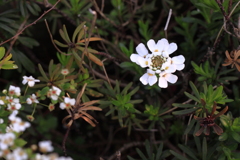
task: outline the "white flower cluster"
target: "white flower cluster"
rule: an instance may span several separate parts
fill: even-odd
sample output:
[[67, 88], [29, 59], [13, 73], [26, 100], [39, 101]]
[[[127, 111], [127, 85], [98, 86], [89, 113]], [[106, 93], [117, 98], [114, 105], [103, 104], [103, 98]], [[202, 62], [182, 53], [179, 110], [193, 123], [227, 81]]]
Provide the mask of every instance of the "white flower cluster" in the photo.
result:
[[151, 52], [150, 54], [148, 50], [143, 43], [140, 43], [136, 48], [136, 50], [138, 54], [132, 54], [130, 57], [131, 61], [134, 62], [139, 65], [143, 68], [148, 68], [146, 73], [141, 77], [140, 76], [140, 81], [145, 85], [149, 84], [151, 86], [155, 84], [158, 80], [158, 83], [159, 87], [163, 88], [167, 88], [168, 86], [168, 82], [173, 83], [177, 82], [178, 77], [173, 74], [176, 70], [181, 71], [185, 66], [184, 64], [185, 60], [184, 56], [181, 55], [173, 57], [168, 56], [173, 53], [173, 52], [177, 50], [177, 46], [176, 43], [169, 43], [167, 39], [164, 38], [155, 43], [155, 41], [151, 39], [147, 42], [147, 46]]
[[[21, 92], [20, 88], [10, 85], [9, 90], [4, 90], [3, 93], [7, 95], [0, 97], [0, 107], [5, 106], [12, 113], [8, 117], [9, 122], [6, 128], [5, 133], [0, 132], [0, 158], [4, 157], [3, 158], [7, 160], [63, 160], [73, 160], [69, 157], [63, 157], [57, 156], [59, 155], [55, 153], [45, 154], [48, 152], [52, 152], [54, 149], [51, 141], [43, 141], [39, 142], [39, 150], [43, 154], [38, 153], [34, 155], [29, 156], [27, 150], [19, 147], [15, 147], [15, 141], [21, 133], [25, 131], [31, 124], [28, 122], [24, 121], [19, 117], [17, 115], [22, 106], [21, 107], [19, 96], [21, 96]], [[58, 88], [54, 86], [49, 91], [47, 96], [54, 100], [57, 100], [61, 92], [62, 91]], [[24, 85], [28, 83], [29, 88], [35, 86], [35, 82], [39, 82], [41, 81], [36, 79], [31, 76], [30, 77], [24, 76], [22, 82]], [[39, 103], [35, 94], [33, 94], [26, 99], [27, 104]], [[0, 118], [0, 124], [6, 122], [4, 119]], [[65, 103], [66, 109], [68, 104], [65, 99], [66, 105]], [[72, 105], [72, 100], [70, 102]]]
[[22, 119], [21, 118], [16, 116], [18, 113], [17, 109], [16, 111], [15, 109], [10, 116], [7, 118], [9, 119], [11, 123], [9, 125], [6, 129], [6, 133], [1, 133], [0, 136], [0, 157], [5, 157], [6, 160], [26, 160], [28, 157], [27, 153], [23, 149], [18, 147], [11, 151], [10, 149], [13, 145], [14, 147], [14, 140], [17, 138], [15, 134], [16, 133], [24, 132], [26, 129], [26, 128], [30, 127], [30, 123], [28, 122], [22, 121]]

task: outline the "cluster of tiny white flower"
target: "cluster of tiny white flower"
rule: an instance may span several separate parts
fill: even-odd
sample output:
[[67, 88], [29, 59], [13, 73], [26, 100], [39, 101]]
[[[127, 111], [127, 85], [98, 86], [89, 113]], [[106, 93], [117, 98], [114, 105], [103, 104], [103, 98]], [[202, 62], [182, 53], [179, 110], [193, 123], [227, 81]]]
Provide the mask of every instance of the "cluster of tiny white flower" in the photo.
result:
[[184, 56], [181, 55], [173, 57], [168, 56], [173, 53], [173, 52], [177, 50], [177, 46], [176, 43], [169, 43], [167, 39], [164, 38], [155, 43], [155, 41], [151, 39], [147, 42], [147, 46], [151, 52], [150, 54], [149, 52], [143, 43], [140, 43], [136, 48], [136, 50], [138, 54], [132, 54], [130, 57], [131, 61], [139, 65], [143, 68], [148, 68], [146, 73], [141, 77], [140, 76], [140, 81], [145, 85], [149, 84], [151, 86], [155, 84], [158, 80], [158, 83], [159, 87], [163, 88], [167, 88], [168, 86], [168, 82], [172, 83], [176, 82], [178, 78], [177, 76], [173, 74], [176, 70], [180, 71], [181, 70], [185, 67], [184, 63], [185, 59]]
[[1, 133], [0, 136], [0, 157], [4, 157], [7, 160], [25, 160], [29, 157], [28, 156], [24, 149], [18, 147], [13, 150], [10, 150], [11, 147], [14, 146], [14, 142], [17, 137], [16, 137], [15, 133], [25, 132], [26, 128], [30, 127], [30, 123], [28, 122], [22, 121], [22, 119], [21, 118], [16, 116], [18, 113], [17, 109], [16, 111], [15, 109], [8, 118], [9, 119], [11, 123], [9, 125], [6, 129], [6, 133]]
[[[7, 160], [26, 160], [30, 158], [28, 154], [27, 155], [27, 150], [19, 147], [13, 147], [15, 142], [14, 142], [18, 137], [19, 133], [24, 132], [29, 126], [30, 128], [30, 123], [22, 120], [20, 117], [17, 117], [18, 111], [21, 107], [19, 96], [21, 96], [21, 92], [20, 88], [10, 85], [9, 90], [4, 90], [3, 93], [7, 95], [0, 98], [0, 107], [5, 106], [12, 113], [8, 116], [9, 122], [6, 128], [6, 133], [0, 133], [0, 158], [3, 157]], [[40, 141], [38, 147], [39, 145], [39, 150], [43, 154], [37, 153], [34, 157], [32, 156], [31, 160], [73, 160], [69, 157], [60, 157], [55, 153], [51, 153], [46, 155], [47, 152], [52, 152], [54, 149], [51, 141]], [[47, 96], [54, 100], [58, 100], [61, 90], [54, 86], [48, 92]], [[22, 82], [24, 85], [28, 83], [29, 88], [35, 86], [35, 82], [40, 82], [40, 80], [36, 79], [31, 76], [30, 77], [24, 76]], [[35, 94], [33, 94], [28, 98], [26, 100], [27, 104], [39, 103]], [[71, 98], [69, 102], [65, 97], [65, 103], [61, 105], [66, 107], [59, 107], [63, 109], [68, 107], [68, 101], [70, 106], [74, 102]], [[0, 118], [0, 124], [4, 123], [4, 119]]]

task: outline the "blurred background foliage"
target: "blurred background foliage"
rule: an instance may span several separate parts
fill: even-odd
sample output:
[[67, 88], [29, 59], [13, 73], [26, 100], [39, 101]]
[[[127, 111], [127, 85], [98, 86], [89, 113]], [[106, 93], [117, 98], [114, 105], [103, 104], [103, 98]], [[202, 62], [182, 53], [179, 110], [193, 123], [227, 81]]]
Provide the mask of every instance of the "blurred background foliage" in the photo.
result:
[[[74, 122], [66, 141], [67, 154], [75, 159], [87, 160], [94, 159], [140, 159], [144, 160], [167, 159], [179, 159], [183, 160], [198, 159], [210, 160], [215, 159], [240, 159], [240, 149], [238, 145], [240, 141], [239, 118], [240, 111], [239, 80], [239, 71], [235, 68], [222, 66], [226, 58], [225, 51], [239, 50], [240, 34], [240, 13], [239, 0], [160, 0], [104, 0], [1, 0], [0, 5], [0, 46], [6, 48], [6, 54], [11, 53], [13, 61], [18, 66], [17, 70], [1, 70], [0, 85], [2, 90], [13, 84], [20, 87], [23, 75], [31, 75], [40, 79], [41, 83], [32, 90], [40, 94], [46, 93], [46, 87], [56, 85], [75, 98], [86, 82], [87, 86], [81, 98], [83, 103], [93, 100], [100, 100], [99, 105], [103, 110], [99, 112], [89, 112], [98, 122], [95, 128], [81, 119]], [[132, 53], [136, 53], [135, 48], [139, 43], [145, 43], [150, 39], [158, 40], [165, 37], [171, 42], [177, 43], [178, 49], [173, 55], [185, 55], [185, 69], [178, 73], [178, 82], [165, 89], [160, 89], [157, 85], [151, 86], [143, 86], [139, 80], [145, 70], [130, 61], [129, 57]], [[45, 107], [38, 105], [35, 117], [31, 127], [23, 137], [27, 139], [29, 145], [43, 139], [52, 139], [55, 149], [63, 155], [62, 145], [67, 129], [61, 121], [68, 113], [59, 109], [57, 102], [51, 101], [57, 108], [51, 112]], [[199, 129], [201, 124], [193, 118], [194, 114], [205, 117], [207, 109], [210, 114], [215, 101], [221, 111], [226, 105], [230, 106], [228, 112], [215, 121], [225, 132], [219, 137], [211, 129], [209, 137], [203, 134], [198, 137], [194, 135]], [[172, 15], [167, 30], [167, 38], [164, 29], [170, 9], [172, 9]], [[32, 108], [25, 106], [22, 112], [22, 117], [30, 113]], [[59, 73], [65, 68], [70, 70], [69, 76], [64, 76]], [[41, 97], [42, 103], [50, 103], [44, 97]], [[52, 8], [55, 3], [59, 4]]]

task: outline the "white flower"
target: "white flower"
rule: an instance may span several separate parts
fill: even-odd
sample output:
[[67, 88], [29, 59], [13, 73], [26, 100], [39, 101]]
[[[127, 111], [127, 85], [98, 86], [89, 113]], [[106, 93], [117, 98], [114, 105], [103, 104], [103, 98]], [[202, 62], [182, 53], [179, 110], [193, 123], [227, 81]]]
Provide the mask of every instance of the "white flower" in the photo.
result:
[[149, 84], [150, 86], [154, 85], [157, 81], [157, 75], [156, 77], [155, 72], [150, 69], [147, 69], [147, 73], [145, 73], [141, 78], [140, 76], [140, 81], [145, 85]]
[[18, 115], [18, 110], [14, 110], [8, 118], [9, 120], [13, 121], [16, 117], [17, 113]]
[[159, 79], [159, 87], [164, 88], [168, 87], [168, 82], [172, 83], [176, 82], [178, 78], [177, 76], [172, 74], [173, 73], [177, 70], [179, 71], [183, 69], [185, 67], [184, 62], [185, 62], [185, 58], [181, 55], [170, 58], [169, 55], [176, 51], [178, 47], [177, 47], [176, 43], [169, 43], [167, 39], [163, 38], [156, 43], [153, 39], [150, 39], [147, 43], [147, 45], [151, 53], [148, 53], [148, 50], [141, 42], [136, 48], [138, 54], [132, 54], [130, 57], [131, 61], [132, 61], [139, 65], [143, 68], [147, 68], [147, 73], [144, 74], [140, 79], [141, 82], [145, 85], [149, 84], [150, 86], [154, 85]]
[[4, 105], [4, 104], [3, 100], [0, 100], [0, 105]]
[[67, 69], [62, 69], [61, 72], [62, 75], [68, 75], [69, 74], [69, 70], [66, 68]]
[[162, 72], [161, 74], [160, 72], [159, 82], [158, 83], [159, 87], [163, 88], [167, 88], [168, 87], [168, 83], [166, 82], [175, 83], [177, 81], [178, 77], [177, 76], [170, 73]]
[[0, 134], [0, 149], [3, 150], [7, 149], [8, 147], [13, 145], [14, 144], [15, 134], [14, 134], [10, 132], [11, 133]]
[[39, 142], [39, 149], [42, 153], [51, 152], [53, 151], [52, 142], [50, 141], [43, 141]]
[[60, 108], [63, 109], [67, 108], [68, 109], [75, 104], [75, 99], [70, 99], [69, 97], [65, 97], [64, 100], [65, 101], [60, 104]]
[[29, 87], [33, 87], [35, 84], [35, 82], [40, 82], [40, 80], [36, 79], [31, 76], [30, 77], [24, 76], [23, 75], [23, 79], [22, 83], [25, 85], [27, 82]]
[[6, 158], [9, 160], [26, 160], [28, 157], [27, 153], [21, 148], [17, 148], [15, 149], [14, 149], [12, 153], [8, 154], [7, 154]]
[[4, 121], [1, 117], [0, 120], [0, 124], [4, 123]]
[[62, 157], [57, 158], [57, 160], [74, 160], [72, 158], [68, 157], [64, 157], [60, 156]]
[[149, 56], [147, 48], [143, 45], [145, 44], [140, 43], [136, 48], [136, 50], [138, 54], [132, 54], [130, 57], [131, 61], [134, 62], [144, 68], [148, 66], [149, 65], [148, 63], [149, 61], [148, 56]]
[[58, 87], [52, 86], [52, 90], [51, 88], [48, 93], [48, 97], [50, 97], [54, 100], [57, 100], [59, 95], [60, 95], [61, 91]]
[[11, 111], [18, 110], [21, 108], [21, 104], [19, 103], [12, 103], [8, 104], [8, 105], [7, 109]]
[[20, 89], [21, 88], [17, 87], [10, 85], [9, 90], [9, 95], [14, 96], [12, 95], [20, 96]]
[[185, 59], [184, 56], [180, 55], [178, 56], [174, 56], [176, 57], [168, 58], [171, 60], [171, 64], [176, 70], [181, 71], [185, 66], [184, 61], [185, 63]]
[[26, 128], [30, 127], [30, 124], [31, 123], [22, 121], [22, 119], [18, 117], [12, 117], [11, 120], [11, 124], [8, 129], [8, 130], [18, 132], [16, 133], [22, 132], [26, 130]]
[[12, 97], [6, 96], [6, 100], [10, 103], [19, 103], [19, 99], [18, 98], [14, 98], [11, 96]]
[[26, 104], [39, 103], [39, 100], [38, 102], [36, 95], [34, 94], [33, 93], [31, 97], [30, 95], [29, 99], [28, 97], [26, 101], [28, 103]]

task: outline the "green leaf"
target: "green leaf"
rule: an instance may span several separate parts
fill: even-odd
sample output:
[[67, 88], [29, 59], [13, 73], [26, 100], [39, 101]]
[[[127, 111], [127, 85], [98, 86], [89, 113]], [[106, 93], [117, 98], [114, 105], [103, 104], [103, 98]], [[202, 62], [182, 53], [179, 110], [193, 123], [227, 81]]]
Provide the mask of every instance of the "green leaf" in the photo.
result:
[[194, 153], [192, 149], [186, 146], [180, 144], [178, 145], [181, 150], [183, 151], [193, 159], [198, 160], [196, 156], [195, 157], [196, 153]]
[[176, 107], [183, 108], [192, 108], [197, 106], [193, 104], [186, 104], [176, 103], [171, 104]]
[[198, 153], [201, 153], [202, 151], [200, 140], [200, 138], [196, 136], [194, 136], [194, 140], [197, 148]]
[[177, 111], [175, 111], [171, 114], [176, 115], [182, 115], [192, 113], [198, 109], [196, 108], [190, 108], [192, 109], [188, 109]]
[[5, 53], [5, 48], [4, 47], [0, 47], [0, 60], [4, 57]]
[[238, 132], [240, 132], [240, 117], [234, 119], [232, 127], [233, 131]]
[[231, 155], [231, 150], [228, 148], [227, 147], [223, 147], [222, 149], [227, 157], [230, 157]]
[[240, 135], [236, 132], [232, 132], [230, 133], [233, 138], [233, 139], [239, 143], [240, 143]]
[[156, 160], [160, 160], [162, 154], [163, 144], [164, 143], [160, 143], [159, 147], [158, 147], [156, 156]]
[[196, 87], [192, 82], [191, 80], [189, 83], [191, 87], [194, 94], [195, 94], [198, 99], [201, 99], [200, 95]]
[[84, 26], [86, 22], [82, 22], [75, 30], [72, 37], [72, 42], [75, 42], [76, 37], [80, 32], [83, 28], [83, 26]]
[[190, 123], [187, 127], [184, 133], [184, 135], [188, 134], [192, 128], [196, 121], [195, 119], [192, 119]]
[[127, 94], [130, 96], [134, 95], [139, 89], [139, 86], [135, 88], [130, 92]]
[[122, 95], [126, 95], [128, 90], [129, 90], [133, 83], [132, 82], [130, 83], [123, 89], [121, 93]]
[[136, 150], [139, 155], [142, 159], [143, 160], [147, 160], [146, 156], [137, 148]]
[[177, 159], [182, 160], [190, 160], [188, 158], [184, 157], [181, 155], [172, 150], [170, 150], [170, 153], [174, 155]]
[[49, 79], [43, 69], [41, 65], [42, 64], [38, 64], [39, 71], [40, 71], [45, 80], [49, 81]]
[[11, 51], [13, 55], [13, 59], [16, 63], [18, 67], [19, 70], [21, 70], [20, 66], [22, 65], [28, 72], [33, 73], [35, 72], [35, 67], [34, 67], [35, 65], [34, 64], [26, 55], [19, 51], [17, 52], [13, 50]]
[[27, 141], [25, 141], [25, 140], [21, 138], [18, 138], [14, 140], [14, 144], [18, 147], [23, 147], [26, 143], [27, 145]]
[[218, 141], [223, 141], [227, 140], [228, 136], [228, 133], [224, 132], [223, 134], [222, 132], [222, 136], [221, 134], [218, 139], [220, 140]]
[[203, 138], [202, 151], [202, 159], [205, 160], [207, 159], [207, 141], [205, 137]]
[[184, 92], [185, 95], [191, 99], [192, 99], [197, 102], [200, 103], [201, 103], [200, 100], [201, 99], [198, 99], [194, 96], [186, 92]]

